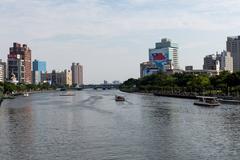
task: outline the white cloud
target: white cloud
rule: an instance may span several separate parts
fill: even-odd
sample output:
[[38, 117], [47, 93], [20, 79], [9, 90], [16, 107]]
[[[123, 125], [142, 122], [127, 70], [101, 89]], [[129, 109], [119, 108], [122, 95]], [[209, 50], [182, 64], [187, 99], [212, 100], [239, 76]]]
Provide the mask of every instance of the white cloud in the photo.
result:
[[[9, 3], [15, 11], [11, 13], [11, 9], [8, 10], [9, 13], [1, 14], [0, 18], [2, 19], [3, 24], [8, 24], [7, 28], [15, 30], [16, 26], [26, 31], [31, 36], [37, 38], [41, 37], [45, 38], [58, 35], [59, 34], [76, 34], [94, 36], [118, 36], [127, 33], [138, 31], [148, 31], [164, 29], [184, 29], [209, 30], [217, 30], [228, 29], [234, 27], [239, 27], [239, 22], [233, 21], [231, 17], [227, 17], [219, 21], [217, 17], [213, 17], [201, 13], [209, 11], [212, 8], [224, 8], [224, 10], [216, 10], [219, 12], [223, 12], [231, 8], [232, 5], [239, 5], [240, 2], [228, 1], [221, 2], [216, 0], [211, 1], [206, 4], [207, 0], [197, 0], [195, 3], [184, 0], [177, 3], [173, 4], [171, 12], [161, 7], [161, 2], [167, 3], [163, 1], [158, 2], [142, 0], [129, 0], [130, 5], [147, 3], [159, 5], [159, 7], [150, 8], [141, 10], [131, 10], [131, 7], [123, 11], [116, 9], [107, 7], [95, 0], [89, 1], [84, 0], [76, 1], [76, 0], [68, 2], [62, 1], [56, 5], [52, 5], [52, 1], [31, 1], [25, 0], [20, 3], [15, 3], [5, 2], [8, 7]], [[186, 8], [175, 11], [174, 9], [179, 7], [176, 6], [184, 3], [190, 3], [192, 7], [191, 9]], [[190, 13], [194, 10], [199, 13]], [[63, 3], [65, 5], [59, 5]]]

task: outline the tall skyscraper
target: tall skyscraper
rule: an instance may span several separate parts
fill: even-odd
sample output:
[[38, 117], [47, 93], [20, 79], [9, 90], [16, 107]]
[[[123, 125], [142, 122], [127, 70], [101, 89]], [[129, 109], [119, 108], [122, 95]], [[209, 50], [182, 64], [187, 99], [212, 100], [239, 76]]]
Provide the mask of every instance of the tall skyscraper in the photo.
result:
[[72, 63], [71, 69], [72, 71], [72, 84], [75, 85], [80, 86], [78, 85], [83, 85], [83, 66], [78, 63]]
[[[170, 70], [171, 69], [179, 69], [178, 56], [178, 45], [175, 43], [171, 42], [171, 40], [165, 38], [161, 40], [161, 42], [155, 44], [155, 48], [153, 49], [149, 49], [149, 60], [150, 62], [155, 64], [159, 69], [159, 70], [164, 70], [166, 67], [167, 66], [171, 66]], [[169, 64], [170, 63], [172, 64]], [[168, 68], [170, 67], [167, 67]]]
[[46, 62], [44, 61], [40, 61], [35, 59], [33, 62], [33, 66], [32, 77], [32, 83], [34, 84], [38, 84], [43, 81], [41, 79], [41, 74], [44, 73], [46, 73]]
[[233, 58], [233, 72], [235, 72], [240, 71], [240, 36], [235, 36], [237, 37], [227, 37], [226, 48], [227, 48], [227, 52], [231, 52], [231, 54]]
[[4, 82], [6, 78], [6, 63], [1, 60], [3, 59], [0, 59], [0, 82]]
[[31, 62], [31, 50], [26, 46], [28, 45], [24, 44], [21, 47], [21, 44], [17, 43], [13, 43], [13, 47], [10, 47], [9, 53], [8, 56], [8, 78], [10, 79], [12, 74], [14, 74], [18, 82], [22, 83], [26, 83], [30, 84], [32, 81]]

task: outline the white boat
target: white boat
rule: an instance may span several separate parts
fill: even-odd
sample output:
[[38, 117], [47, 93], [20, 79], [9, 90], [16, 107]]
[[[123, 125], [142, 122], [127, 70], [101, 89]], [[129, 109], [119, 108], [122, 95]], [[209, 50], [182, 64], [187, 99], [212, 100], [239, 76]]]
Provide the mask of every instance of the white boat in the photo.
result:
[[195, 101], [194, 104], [195, 105], [204, 106], [211, 107], [218, 106], [221, 104], [217, 101], [217, 97], [213, 97], [201, 96], [197, 96], [198, 100], [199, 101]]
[[23, 94], [24, 97], [28, 97], [29, 96], [29, 92], [28, 94], [27, 92]]

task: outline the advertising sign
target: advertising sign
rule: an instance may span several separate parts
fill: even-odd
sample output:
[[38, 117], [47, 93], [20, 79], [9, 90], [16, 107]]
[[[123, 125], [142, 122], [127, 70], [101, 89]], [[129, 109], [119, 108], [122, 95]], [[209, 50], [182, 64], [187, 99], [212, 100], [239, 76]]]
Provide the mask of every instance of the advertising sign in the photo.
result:
[[169, 59], [169, 54], [168, 50], [164, 49], [152, 49], [154, 50], [150, 50], [149, 53], [149, 60], [155, 64], [158, 68], [163, 69], [164, 69], [164, 65], [166, 65]]

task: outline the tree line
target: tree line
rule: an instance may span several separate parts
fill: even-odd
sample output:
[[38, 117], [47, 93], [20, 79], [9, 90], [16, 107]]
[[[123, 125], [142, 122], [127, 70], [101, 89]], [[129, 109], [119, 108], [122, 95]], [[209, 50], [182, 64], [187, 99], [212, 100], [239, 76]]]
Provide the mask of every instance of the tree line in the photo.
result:
[[176, 73], [172, 75], [169, 75], [162, 72], [137, 79], [131, 78], [124, 82], [120, 87], [121, 91], [134, 92], [150, 92], [163, 91], [170, 92], [168, 91], [181, 92], [195, 92], [195, 93], [208, 95], [212, 94], [216, 94], [229, 95], [238, 96], [240, 91], [240, 72], [232, 73], [226, 72], [228, 71], [224, 71], [219, 74], [220, 75], [210, 76], [206, 74], [201, 75], [197, 75], [182, 73]]
[[55, 87], [50, 85], [49, 83], [45, 83], [34, 85], [36, 84], [22, 84], [24, 83], [15, 84], [7, 82], [3, 82], [5, 83], [0, 83], [0, 91], [4, 94], [9, 94], [22, 92], [31, 91], [36, 91], [47, 90], [54, 89]]

